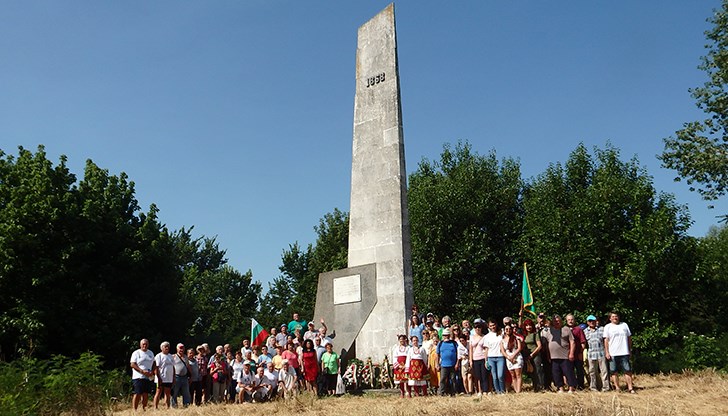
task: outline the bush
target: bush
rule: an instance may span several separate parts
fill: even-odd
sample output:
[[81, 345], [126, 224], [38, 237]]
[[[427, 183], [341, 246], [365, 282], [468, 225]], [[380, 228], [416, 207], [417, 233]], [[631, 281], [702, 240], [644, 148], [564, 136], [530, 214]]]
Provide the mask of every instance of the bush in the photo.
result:
[[17, 360], [11, 363], [0, 363], [0, 415], [56, 415], [66, 412], [76, 415], [104, 415], [113, 400], [119, 397], [126, 396], [129, 389], [127, 378], [121, 370], [109, 371], [103, 370], [100, 356], [90, 353], [84, 353], [76, 360], [61, 356], [55, 356], [49, 360], [39, 360], [28, 358]]
[[715, 337], [697, 334], [691, 332], [683, 338], [684, 344], [683, 351], [686, 368], [695, 369], [701, 369], [710, 368], [721, 369], [726, 366], [726, 359], [725, 354], [721, 353], [721, 345]]

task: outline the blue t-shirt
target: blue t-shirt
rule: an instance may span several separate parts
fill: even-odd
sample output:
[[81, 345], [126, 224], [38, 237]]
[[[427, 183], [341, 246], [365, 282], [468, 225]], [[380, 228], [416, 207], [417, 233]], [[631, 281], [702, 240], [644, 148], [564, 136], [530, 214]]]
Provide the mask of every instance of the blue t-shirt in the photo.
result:
[[410, 337], [414, 336], [418, 337], [419, 345], [422, 345], [423, 340], [422, 333], [425, 327], [424, 324], [420, 324], [417, 326], [413, 327], [409, 327], [409, 335]]
[[457, 362], [457, 343], [451, 340], [449, 341], [445, 341], [438, 343], [437, 348], [437, 353], [440, 357], [441, 362], [439, 363], [443, 367], [454, 367]]

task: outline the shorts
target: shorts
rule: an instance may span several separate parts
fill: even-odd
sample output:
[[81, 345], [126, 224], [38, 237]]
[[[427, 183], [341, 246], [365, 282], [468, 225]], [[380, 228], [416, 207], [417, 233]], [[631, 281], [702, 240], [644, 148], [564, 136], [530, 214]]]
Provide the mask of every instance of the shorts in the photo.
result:
[[612, 360], [609, 360], [609, 372], [614, 374], [621, 370], [626, 373], [631, 373], [632, 371], [629, 358], [629, 355], [625, 355], [621, 356], [612, 356]]
[[158, 383], [164, 388], [169, 388], [171, 389], [174, 383], [170, 382], [169, 383], [163, 382], [162, 383]]
[[464, 357], [461, 361], [461, 367], [460, 369], [462, 378], [465, 379], [471, 372], [470, 363], [468, 359]]
[[134, 394], [145, 394], [151, 393], [152, 389], [153, 382], [146, 378], [141, 378], [132, 380], [133, 384], [133, 390]]
[[517, 355], [515, 363], [511, 362], [510, 360], [506, 359], [506, 366], [509, 371], [523, 368], [523, 356], [519, 354], [520, 355]]

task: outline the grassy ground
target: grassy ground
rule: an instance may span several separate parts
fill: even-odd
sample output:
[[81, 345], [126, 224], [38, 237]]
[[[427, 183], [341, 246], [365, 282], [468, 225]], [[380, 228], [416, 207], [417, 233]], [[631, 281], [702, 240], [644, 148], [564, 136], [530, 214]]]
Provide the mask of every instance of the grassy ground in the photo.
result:
[[[259, 404], [229, 405], [210, 405], [185, 409], [161, 410], [147, 410], [152, 414], [203, 416], [222, 416], [246, 414], [284, 415], [288, 414], [366, 416], [410, 415], [414, 416], [427, 415], [470, 416], [474, 414], [484, 414], [509, 416], [518, 415], [540, 415], [545, 416], [578, 415], [613, 416], [640, 415], [728, 415], [728, 376], [710, 371], [653, 376], [641, 375], [635, 377], [636, 394], [579, 392], [575, 394], [535, 393], [529, 391], [519, 394], [510, 394], [498, 396], [484, 396], [481, 400], [469, 396], [401, 399], [395, 394], [369, 394], [320, 399], [304, 394], [293, 400]], [[121, 404], [111, 413], [118, 416], [135, 414], [128, 404]]]

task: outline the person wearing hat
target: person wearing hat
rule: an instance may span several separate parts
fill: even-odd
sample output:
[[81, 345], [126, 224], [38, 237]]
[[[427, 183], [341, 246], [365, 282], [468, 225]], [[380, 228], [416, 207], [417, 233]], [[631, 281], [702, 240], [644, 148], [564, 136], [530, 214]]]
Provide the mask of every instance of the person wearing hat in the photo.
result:
[[480, 317], [473, 321], [474, 327], [469, 339], [469, 358], [473, 379], [474, 391], [477, 395], [477, 397], [481, 397], [483, 393], [488, 391], [488, 373], [486, 369], [485, 362], [486, 358], [483, 332], [485, 323]]
[[583, 331], [587, 342], [587, 359], [590, 383], [590, 390], [595, 391], [601, 390], [605, 392], [609, 391], [609, 373], [608, 373], [603, 340], [603, 328], [598, 325], [597, 318], [593, 315], [587, 316], [587, 328]]
[[318, 331], [315, 327], [315, 323], [313, 321], [309, 321], [307, 325], [308, 325], [308, 329], [306, 331], [303, 336], [303, 340], [313, 340], [318, 335]]
[[279, 333], [276, 336], [276, 341], [277, 345], [283, 346], [285, 348], [286, 345], [288, 341], [288, 328], [286, 324], [281, 324]]
[[282, 368], [278, 372], [278, 395], [286, 399], [289, 399], [296, 395], [298, 391], [298, 384], [296, 372], [290, 365], [288, 359], [282, 359]]
[[255, 391], [255, 376], [251, 370], [251, 363], [248, 361], [243, 361], [243, 369], [238, 376], [236, 390], [238, 394], [237, 399], [237, 403], [251, 402]]
[[457, 350], [457, 342], [451, 339], [451, 331], [449, 327], [442, 330], [442, 341], [437, 346], [437, 368], [440, 372], [439, 394], [443, 397], [446, 393], [454, 396], [455, 392], [454, 378], [455, 373], [458, 369]]

